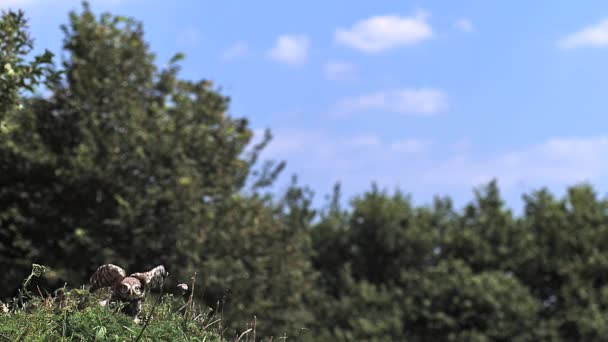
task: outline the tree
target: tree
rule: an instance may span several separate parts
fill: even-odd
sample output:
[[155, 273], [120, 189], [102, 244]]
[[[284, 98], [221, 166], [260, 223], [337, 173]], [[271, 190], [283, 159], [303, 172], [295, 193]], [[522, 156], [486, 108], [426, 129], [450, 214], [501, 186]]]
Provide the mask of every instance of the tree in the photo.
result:
[[[133, 19], [103, 14], [97, 19], [86, 2], [81, 13], [71, 12], [69, 25], [64, 26], [65, 78], [50, 83], [51, 97], [29, 99], [14, 131], [1, 151], [3, 165], [1, 202], [7, 205], [0, 228], [14, 230], [15, 234], [6, 263], [10, 276], [2, 279], [3, 285], [16, 286], [31, 262], [47, 265], [47, 287], [51, 289], [66, 282], [71, 286], [81, 286], [98, 265], [111, 262], [130, 270], [163, 263], [168, 268], [173, 282], [187, 282], [196, 271], [199, 289], [195, 298], [214, 308], [217, 301], [226, 299], [224, 325], [234, 332], [258, 315], [258, 336], [285, 332], [289, 334], [311, 321], [305, 298], [314, 280], [310, 262], [310, 242], [306, 228], [313, 216], [308, 193], [294, 184], [280, 201], [259, 196], [258, 191], [271, 183], [283, 167], [282, 163], [266, 162], [258, 173], [253, 172], [259, 154], [271, 137], [268, 133], [260, 144], [250, 146], [252, 132], [246, 119], [228, 116], [229, 98], [221, 94], [206, 80], [193, 82], [178, 79], [180, 54], [176, 55], [165, 69], [158, 69], [144, 39], [142, 25]], [[9, 265], [8, 258], [18, 260]]]
[[545, 321], [548, 330], [563, 340], [594, 340], [601, 339], [608, 329], [604, 319], [608, 307], [606, 299], [608, 260], [606, 253], [608, 238], [608, 219], [606, 212], [608, 201], [598, 199], [596, 193], [589, 185], [580, 185], [569, 188], [566, 198], [557, 200], [545, 188], [525, 196], [525, 212], [522, 224], [534, 233], [535, 255], [522, 269], [521, 279], [531, 290], [534, 295], [543, 303], [540, 315]]
[[455, 258], [463, 260], [476, 271], [497, 270], [508, 272], [518, 272], [526, 261], [534, 257], [531, 232], [515, 221], [510, 210], [505, 208], [496, 181], [493, 181], [475, 191], [475, 201], [467, 205], [462, 216], [445, 232], [443, 244], [443, 253], [446, 258]]
[[293, 183], [278, 201], [260, 197], [239, 195], [226, 200], [215, 215], [213, 227], [204, 238], [201, 269], [204, 273], [200, 279], [205, 290], [205, 302], [223, 313], [224, 324], [230, 334], [243, 330], [256, 319], [257, 336], [274, 336], [303, 337], [313, 321], [310, 304], [314, 302], [314, 287], [316, 275], [311, 266], [309, 233], [307, 229], [311, 215], [306, 191]]
[[33, 60], [25, 61], [33, 48], [33, 41], [27, 33], [27, 21], [22, 11], [16, 12], [12, 11], [4, 12], [3, 10], [0, 20], [0, 62], [0, 122], [5, 133], [10, 124], [8, 115], [12, 114], [24, 91], [34, 92], [39, 84], [56, 79], [59, 75], [52, 69], [52, 53], [47, 50], [42, 54], [34, 56]]
[[[429, 340], [528, 340], [537, 337], [534, 330], [538, 322], [539, 302], [506, 265], [521, 259], [500, 260], [501, 253], [521, 251], [518, 236], [508, 237], [506, 232], [520, 232], [520, 228], [515, 229], [509, 213], [503, 214], [496, 185], [490, 183], [487, 195], [478, 192], [478, 204], [469, 206], [462, 216], [453, 211], [450, 199], [436, 198], [431, 207], [414, 207], [402, 193], [397, 192], [392, 196], [375, 188], [354, 200], [352, 212], [344, 212], [336, 208], [335, 201], [321, 221], [313, 230], [316, 268], [320, 271], [320, 287], [323, 291], [321, 304], [315, 307], [317, 320], [329, 323], [317, 328], [322, 339], [383, 341], [390, 340], [424, 341]], [[481, 257], [471, 254], [471, 246], [486, 246]], [[498, 251], [490, 246], [503, 246]]]
[[463, 340], [482, 341], [525, 341], [534, 339], [539, 304], [526, 288], [512, 275], [497, 271], [475, 273], [462, 260], [447, 260], [420, 273], [404, 273], [402, 292], [406, 294], [403, 300], [405, 328], [404, 334], [411, 336], [411, 340], [436, 340], [459, 341]]
[[434, 257], [434, 250], [438, 242], [438, 230], [431, 225], [423, 224], [415, 209], [410, 203], [410, 199], [398, 191], [392, 196], [382, 192], [374, 185], [371, 190], [353, 201], [353, 211], [350, 220], [351, 239], [353, 258], [353, 276], [357, 279], [364, 279], [375, 284], [393, 284], [399, 279], [399, 275], [402, 270], [422, 269], [432, 264]]
[[[16, 287], [18, 283], [10, 283], [11, 280], [21, 279], [26, 273], [31, 263], [26, 259], [31, 249], [30, 241], [22, 234], [21, 225], [26, 220], [15, 203], [27, 200], [21, 191], [25, 185], [20, 181], [21, 175], [10, 173], [17, 163], [26, 172], [36, 172], [37, 164], [23, 162], [29, 152], [24, 147], [33, 141], [21, 139], [19, 132], [32, 128], [27, 125], [20, 125], [27, 114], [23, 111], [24, 93], [36, 91], [36, 87], [55, 80], [59, 75], [52, 67], [52, 54], [48, 51], [36, 56], [30, 61], [26, 60], [32, 51], [34, 44], [27, 31], [27, 21], [22, 11], [16, 12], [2, 12], [0, 19], [0, 180], [0, 267], [5, 271], [0, 284], [4, 290]], [[10, 201], [7, 197], [14, 197]]]
[[[70, 13], [70, 25], [64, 26], [66, 59], [63, 63], [66, 78], [50, 85], [51, 97], [31, 99], [18, 119], [18, 125], [2, 149], [2, 203], [9, 204], [2, 223], [4, 229], [10, 226], [24, 237], [20, 243], [27, 252], [23, 259], [48, 265], [52, 270], [47, 278], [52, 285], [67, 283], [78, 285], [102, 262], [115, 262], [127, 268], [146, 267], [159, 263], [175, 265], [171, 271], [176, 279], [184, 278], [197, 266], [202, 252], [197, 237], [207, 233], [214, 203], [241, 190], [248, 176], [252, 158], [244, 153], [252, 135], [246, 119], [231, 118], [226, 113], [230, 99], [216, 92], [209, 81], [190, 82], [177, 79], [179, 54], [162, 71], [155, 68], [153, 55], [144, 41], [141, 24], [132, 19], [103, 14], [98, 21], [85, 2], [83, 13]], [[5, 278], [6, 284], [17, 284], [19, 279]]]

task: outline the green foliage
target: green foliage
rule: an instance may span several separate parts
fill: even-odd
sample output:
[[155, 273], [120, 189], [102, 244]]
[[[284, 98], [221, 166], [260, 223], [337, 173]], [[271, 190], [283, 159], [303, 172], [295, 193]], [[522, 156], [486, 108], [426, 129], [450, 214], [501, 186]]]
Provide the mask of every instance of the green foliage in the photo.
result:
[[206, 303], [216, 303], [229, 324], [230, 332], [235, 333], [244, 328], [246, 322], [251, 322], [255, 316], [257, 321], [258, 336], [268, 336], [299, 335], [314, 319], [307, 304], [311, 301], [315, 276], [310, 260], [311, 247], [308, 229], [311, 217], [304, 191], [295, 185], [289, 188], [282, 201], [276, 204], [270, 204], [262, 198], [235, 197], [225, 203], [215, 216], [214, 229], [210, 230], [203, 243], [205, 253], [202, 259], [201, 269], [205, 270], [205, 276], [200, 280], [205, 288]]
[[416, 332], [412, 335], [432, 339], [440, 336], [452, 340], [458, 341], [474, 335], [487, 340], [502, 340], [506, 341], [531, 340], [534, 336], [533, 332], [536, 325], [536, 315], [540, 304], [530, 294], [527, 288], [511, 275], [500, 272], [484, 272], [475, 274], [464, 262], [457, 260], [442, 262], [420, 274], [404, 273], [404, 282], [405, 301], [410, 309], [405, 312], [407, 331]]
[[429, 340], [517, 341], [540, 340], [565, 341], [602, 339], [608, 327], [604, 318], [608, 311], [606, 303], [608, 259], [606, 255], [608, 236], [607, 200], [599, 200], [590, 185], [571, 186], [566, 197], [558, 201], [545, 189], [523, 196], [526, 203], [524, 214], [516, 218], [504, 207], [495, 181], [475, 191], [475, 199], [460, 213], [453, 210], [449, 199], [436, 199], [432, 206], [415, 208], [399, 191], [392, 196], [375, 188], [352, 201], [352, 212], [338, 209], [334, 199], [312, 232], [314, 250], [313, 259], [315, 268], [320, 271], [318, 286], [322, 291], [321, 299], [315, 307], [315, 315], [320, 320], [332, 324], [320, 324], [316, 329], [324, 339], [389, 341], [398, 340], [424, 341]]
[[[16, 309], [8, 313], [0, 314], [0, 338], [9, 341], [23, 340], [28, 341], [134, 341], [142, 331], [144, 324], [137, 324], [128, 316], [115, 312], [108, 307], [103, 307], [97, 304], [98, 297], [90, 295], [82, 290], [72, 290], [70, 291], [61, 291], [56, 296], [44, 298], [33, 298], [27, 309]], [[165, 341], [223, 341], [216, 328], [204, 319], [192, 320], [176, 312], [176, 307], [179, 301], [167, 294], [156, 308], [155, 313], [142, 335], [142, 340]], [[148, 315], [151, 310], [152, 303], [148, 302], [144, 306], [143, 314]]]
[[[170, 294], [145, 299], [141, 314], [136, 320], [120, 312], [121, 303], [102, 305], [112, 295], [107, 291], [98, 291], [90, 294], [89, 290], [60, 288], [51, 294], [43, 295], [36, 283], [42, 278], [47, 267], [33, 263], [31, 274], [24, 280], [17, 297], [7, 304], [0, 303], [0, 339], [12, 341], [16, 340], [88, 341], [134, 341], [145, 340], [224, 341], [216, 324], [219, 320], [213, 316], [209, 316], [193, 302], [191, 297], [174, 296]], [[39, 294], [31, 293], [35, 284]]]
[[51, 80], [58, 76], [51, 67], [53, 54], [47, 50], [43, 54], [35, 56], [32, 61], [25, 61], [33, 48], [33, 42], [27, 32], [27, 22], [23, 12], [3, 11], [0, 17], [0, 121], [2, 131], [6, 131], [11, 127], [8, 115], [12, 113], [19, 101], [19, 95], [24, 91], [33, 92], [40, 82]]

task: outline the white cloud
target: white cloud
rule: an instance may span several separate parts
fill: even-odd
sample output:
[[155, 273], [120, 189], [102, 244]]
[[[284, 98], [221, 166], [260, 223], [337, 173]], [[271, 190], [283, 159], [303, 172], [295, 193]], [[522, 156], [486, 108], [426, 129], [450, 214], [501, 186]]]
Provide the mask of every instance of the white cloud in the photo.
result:
[[355, 69], [353, 64], [346, 62], [339, 62], [336, 61], [332, 62], [327, 62], [324, 66], [324, 73], [326, 78], [333, 81], [338, 80], [342, 80], [347, 79], [351, 77]]
[[0, 9], [4, 9], [9, 8], [14, 9], [23, 8], [33, 4], [37, 2], [37, 0], [0, 0]]
[[464, 153], [470, 151], [470, 150], [473, 146], [473, 144], [472, 140], [468, 137], [464, 137], [457, 140], [448, 147], [451, 152], [458, 153]]
[[[383, 168], [397, 161], [403, 161], [403, 157], [413, 157], [429, 151], [430, 142], [412, 138], [390, 140], [384, 139], [375, 134], [365, 134], [337, 137], [323, 131], [284, 128], [273, 130], [273, 139], [264, 151], [264, 157], [284, 159], [290, 163], [295, 161], [296, 167], [308, 171], [320, 172], [320, 175], [327, 177], [337, 176], [344, 172], [349, 173], [364, 173], [375, 167]], [[261, 139], [263, 130], [255, 130], [257, 139]]]
[[[35, 7], [38, 8], [43, 8], [51, 6], [57, 7], [58, 6], [65, 7], [66, 12], [74, 8], [68, 6], [75, 6], [80, 9], [80, 1], [66, 0], [56, 0], [52, 1], [44, 0], [0, 0], [0, 10], [7, 9], [31, 9]], [[111, 6], [120, 5], [128, 0], [89, 0], [89, 2], [93, 7], [94, 11], [99, 9], [95, 6]]]
[[474, 31], [474, 27], [472, 23], [469, 19], [463, 18], [462, 18], [455, 21], [454, 26], [459, 30], [466, 33], [469, 33]]
[[608, 137], [598, 137], [596, 138], [571, 138], [551, 139], [544, 142], [521, 149], [503, 152], [488, 158], [474, 158], [467, 154], [455, 155], [446, 160], [440, 162], [423, 175], [422, 179], [426, 182], [434, 184], [475, 186], [486, 182], [496, 177], [503, 188], [508, 189], [523, 184], [530, 186], [570, 185], [583, 181], [598, 180], [608, 174]]
[[91, 0], [90, 3], [95, 4], [95, 3], [100, 4], [104, 4], [117, 5], [123, 3], [128, 0]]
[[352, 138], [350, 138], [345, 141], [346, 145], [350, 146], [361, 147], [374, 147], [379, 146], [381, 145], [381, 141], [379, 137], [375, 135], [359, 135], [361, 136], [356, 136]]
[[187, 28], [177, 33], [176, 39], [177, 43], [180, 47], [184, 47], [186, 48], [198, 46], [202, 40], [203, 36], [199, 30], [195, 28]]
[[417, 139], [408, 138], [408, 139], [399, 140], [394, 142], [390, 144], [390, 151], [397, 153], [420, 153], [426, 151], [430, 144], [430, 143]]
[[571, 49], [585, 47], [603, 47], [608, 46], [608, 19], [607, 19], [594, 26], [589, 26], [579, 31], [567, 35], [558, 41], [558, 47], [565, 49]]
[[343, 116], [358, 112], [368, 112], [372, 111], [379, 112], [390, 112], [403, 114], [432, 115], [446, 110], [448, 106], [448, 96], [441, 90], [429, 88], [403, 88], [376, 92], [345, 99], [339, 102], [337, 106], [336, 112], [338, 116]]
[[244, 55], [248, 52], [248, 48], [247, 44], [241, 41], [238, 41], [228, 48], [222, 53], [222, 59], [227, 61], [228, 60], [232, 60], [236, 58], [240, 57]]
[[300, 65], [306, 62], [308, 55], [308, 51], [310, 47], [310, 39], [305, 35], [280, 35], [277, 39], [274, 47], [268, 53], [271, 58], [276, 61], [290, 65]]
[[519, 148], [507, 149], [480, 153], [479, 147], [467, 138], [454, 141], [437, 142], [409, 136], [394, 139], [390, 139], [374, 134], [364, 134], [344, 136], [337, 136], [327, 131], [285, 128], [273, 130], [275, 137], [261, 157], [287, 160], [288, 174], [296, 173], [305, 184], [322, 193], [329, 192], [334, 182], [341, 181], [347, 198], [367, 190], [372, 181], [377, 181], [381, 188], [393, 189], [398, 186], [407, 192], [412, 192], [416, 200], [428, 200], [437, 194], [448, 194], [457, 201], [458, 206], [471, 199], [471, 188], [482, 185], [493, 179], [497, 179], [503, 196], [514, 204], [519, 200], [521, 193], [546, 186], [553, 191], [582, 182], [588, 182], [606, 187], [608, 183], [608, 136], [592, 137], [555, 138]]
[[344, 136], [336, 136], [330, 132], [324, 131], [293, 128], [273, 129], [274, 139], [264, 151], [262, 157], [287, 161], [287, 174], [295, 173], [299, 175], [303, 183], [311, 185], [322, 194], [328, 192], [337, 180], [343, 184], [347, 197], [368, 189], [372, 181], [378, 181], [380, 185], [392, 187], [403, 181], [412, 181], [416, 183], [415, 175], [425, 170], [431, 153], [432, 142], [410, 137], [391, 139], [384, 138], [376, 134], [359, 134]]
[[411, 17], [404, 17], [397, 15], [374, 16], [360, 21], [356, 23], [350, 28], [338, 28], [335, 32], [335, 41], [343, 45], [348, 46], [369, 53], [375, 53], [398, 47], [412, 45], [419, 43], [432, 37], [434, 32], [431, 27], [427, 22], [428, 15], [424, 12], [419, 12]]

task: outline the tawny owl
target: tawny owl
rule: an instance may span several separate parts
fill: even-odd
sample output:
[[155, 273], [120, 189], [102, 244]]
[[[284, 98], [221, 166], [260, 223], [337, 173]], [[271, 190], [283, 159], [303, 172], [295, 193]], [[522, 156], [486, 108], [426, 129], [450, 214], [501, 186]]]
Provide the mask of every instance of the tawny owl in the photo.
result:
[[108, 302], [120, 301], [126, 304], [123, 310], [126, 314], [130, 315], [136, 318], [141, 310], [142, 301], [147, 293], [149, 289], [161, 286], [168, 274], [163, 265], [157, 266], [149, 271], [141, 273], [136, 273], [126, 276], [126, 272], [121, 267], [111, 264], [106, 264], [99, 267], [93, 274], [90, 279], [91, 286], [90, 292], [106, 287], [110, 287], [112, 295]]

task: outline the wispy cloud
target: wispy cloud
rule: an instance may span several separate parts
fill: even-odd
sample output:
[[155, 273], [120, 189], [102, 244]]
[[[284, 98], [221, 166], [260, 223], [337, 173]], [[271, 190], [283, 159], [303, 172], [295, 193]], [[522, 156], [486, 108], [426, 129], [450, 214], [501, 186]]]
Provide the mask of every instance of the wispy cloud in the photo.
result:
[[474, 27], [472, 23], [469, 19], [465, 18], [461, 18], [457, 20], [454, 23], [455, 28], [461, 31], [462, 32], [469, 33], [474, 31]]
[[608, 46], [608, 18], [595, 25], [586, 27], [579, 31], [567, 35], [559, 40], [557, 46], [563, 49], [570, 49], [586, 47], [604, 47]]
[[195, 47], [199, 45], [203, 38], [202, 33], [198, 29], [194, 28], [187, 28], [178, 32], [176, 39], [177, 45], [183, 48], [188, 48]]
[[280, 128], [272, 131], [275, 137], [263, 154], [263, 158], [287, 160], [288, 172], [298, 174], [304, 183], [313, 185], [317, 191], [322, 193], [330, 191], [332, 185], [338, 181], [342, 183], [348, 197], [367, 189], [372, 182], [377, 180], [382, 187], [393, 187], [401, 184], [408, 185], [408, 191], [413, 189], [407, 182], [417, 182], [415, 177], [429, 168], [429, 159], [433, 151], [433, 142], [413, 137], [385, 138], [373, 133], [354, 134], [345, 136], [337, 136], [328, 131], [296, 128]]
[[228, 48], [222, 53], [222, 59], [226, 61], [232, 60], [242, 56], [246, 54], [249, 50], [247, 44], [241, 41], [238, 41]]
[[432, 27], [427, 23], [428, 13], [420, 11], [413, 16], [409, 17], [404, 17], [397, 15], [393, 15], [375, 16], [359, 21], [349, 28], [338, 28], [335, 32], [335, 41], [340, 44], [347, 46], [369, 53], [375, 53], [398, 47], [412, 45], [419, 43], [432, 37], [433, 33]]
[[278, 37], [273, 48], [268, 53], [270, 58], [276, 61], [294, 66], [304, 64], [308, 57], [308, 52], [311, 44], [309, 38], [305, 35], [299, 34], [301, 35], [282, 35]]
[[376, 92], [362, 95], [341, 100], [336, 106], [335, 111], [336, 115], [343, 116], [359, 112], [389, 112], [403, 114], [411, 114], [429, 116], [444, 111], [448, 108], [448, 96], [441, 90], [430, 88], [404, 88]]
[[352, 63], [344, 62], [332, 61], [325, 64], [323, 69], [325, 77], [330, 80], [334, 81], [339, 80], [343, 80], [351, 78], [354, 72], [355, 68]]
[[376, 147], [381, 145], [382, 143], [380, 139], [377, 135], [369, 134], [361, 135], [346, 139], [345, 142], [347, 146], [356, 147]]
[[[117, 5], [125, 2], [130, 0], [91, 0], [90, 3], [95, 4], [95, 3], [100, 4], [104, 4]], [[68, 1], [70, 0], [66, 0]]]
[[[373, 168], [388, 166], [398, 161], [403, 161], [405, 157], [418, 157], [430, 151], [430, 142], [417, 139], [412, 137], [408, 138], [391, 140], [382, 138], [375, 134], [357, 134], [349, 136], [336, 136], [321, 130], [307, 130], [292, 128], [285, 128], [273, 130], [274, 139], [264, 152], [265, 157], [289, 160], [296, 168], [300, 168], [307, 172], [318, 172], [329, 178], [336, 176], [357, 173], [373, 175]], [[258, 130], [256, 135], [261, 137], [262, 131]], [[300, 156], [306, 156], [303, 161]]]
[[531, 186], [564, 185], [571, 185], [578, 182], [596, 180], [608, 174], [608, 137], [597, 137], [595, 138], [562, 138], [550, 139], [544, 142], [517, 150], [506, 151], [489, 158], [476, 158], [468, 154], [460, 154], [438, 163], [420, 178], [434, 184], [474, 186], [486, 182], [496, 177], [506, 189], [522, 185]]
[[7, 8], [14, 9], [24, 8], [26, 7], [35, 4], [39, 2], [39, 0], [0, 0], [0, 10], [5, 9], [9, 9]]
[[329, 190], [333, 182], [340, 181], [348, 191], [347, 196], [366, 190], [371, 182], [377, 181], [381, 187], [393, 188], [399, 186], [418, 195], [450, 194], [470, 198], [462, 195], [470, 192], [472, 188], [484, 184], [493, 179], [497, 179], [503, 192], [513, 199], [517, 199], [522, 192], [545, 186], [552, 188], [569, 186], [582, 182], [597, 182], [608, 177], [608, 137], [554, 138], [517, 149], [496, 150], [490, 155], [476, 153], [475, 145], [466, 140], [466, 148], [451, 149], [451, 145], [464, 143], [460, 141], [442, 143], [411, 137], [404, 137], [400, 139], [387, 139], [375, 134], [365, 134], [342, 137], [337, 137], [328, 132], [297, 129], [274, 130], [275, 138], [264, 153], [266, 157], [287, 160], [290, 171], [299, 174], [304, 182], [314, 182], [320, 191]]
[[[0, 0], [0, 10], [9, 8], [12, 9], [26, 8], [30, 8], [34, 6], [40, 7], [45, 6], [58, 6], [56, 5], [65, 6], [73, 6], [75, 1], [69, 0], [57, 0], [53, 1], [35, 0]], [[90, 0], [89, 2], [93, 5], [118, 5], [128, 0]]]
[[399, 140], [392, 142], [389, 147], [391, 152], [398, 153], [405, 153], [409, 154], [414, 153], [420, 153], [425, 151], [430, 147], [430, 142], [426, 142], [419, 139], [407, 138], [408, 139]]

